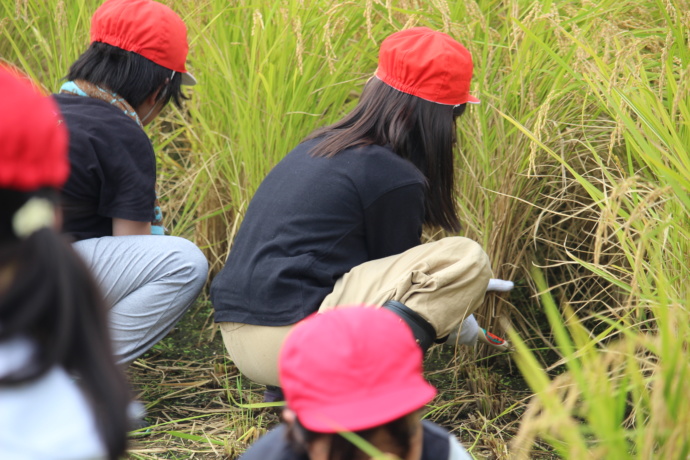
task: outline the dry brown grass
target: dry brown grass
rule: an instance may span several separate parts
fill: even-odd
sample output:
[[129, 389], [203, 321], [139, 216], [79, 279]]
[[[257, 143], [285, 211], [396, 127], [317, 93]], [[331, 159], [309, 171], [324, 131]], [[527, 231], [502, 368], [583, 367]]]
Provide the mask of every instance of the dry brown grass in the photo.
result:
[[[132, 434], [129, 452], [129, 459], [185, 458], [210, 459], [234, 459], [262, 434], [279, 422], [278, 409], [246, 406], [261, 405], [264, 387], [243, 379], [225, 353], [221, 338], [211, 318], [211, 306], [206, 302], [200, 302], [165, 339], [131, 366], [128, 373], [138, 396], [148, 407], [147, 421], [151, 426]], [[433, 348], [425, 360], [426, 376], [439, 390], [439, 395], [429, 404], [427, 416], [455, 433], [478, 459], [506, 459], [510, 440], [517, 433], [519, 416], [529, 396], [526, 386], [508, 356], [491, 353], [490, 358], [482, 358], [482, 349], [456, 348], [449, 344]], [[552, 458], [547, 450], [541, 453], [537, 450], [535, 458]]]
[[261, 403], [262, 387], [242, 379], [240, 374], [224, 354], [222, 342], [210, 317], [210, 306], [206, 303], [199, 303], [195, 311], [189, 312], [175, 330], [151, 351], [130, 366], [128, 374], [139, 399], [147, 406], [147, 427], [132, 434], [129, 452], [129, 458], [235, 458], [271, 426], [278, 422], [277, 416], [268, 409], [245, 409], [239, 405]]

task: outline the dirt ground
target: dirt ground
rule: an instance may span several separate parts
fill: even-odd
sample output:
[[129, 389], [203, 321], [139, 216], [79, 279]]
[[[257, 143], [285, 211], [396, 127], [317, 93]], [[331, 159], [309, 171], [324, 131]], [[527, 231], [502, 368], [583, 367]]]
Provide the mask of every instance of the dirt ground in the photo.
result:
[[[262, 407], [263, 386], [244, 379], [226, 356], [220, 333], [212, 320], [212, 308], [207, 301], [199, 301], [169, 335], [130, 367], [128, 373], [137, 396], [147, 406], [146, 427], [131, 433], [130, 459], [167, 458], [171, 459], [212, 458], [235, 459], [250, 444], [279, 421], [280, 407]], [[426, 417], [444, 426], [457, 435], [477, 459], [491, 459], [508, 458], [509, 441], [515, 432], [529, 392], [517, 369], [507, 354], [485, 356], [486, 350], [443, 345], [432, 348], [425, 361], [425, 369], [428, 380], [439, 389], [439, 394], [429, 406]], [[551, 458], [547, 452], [535, 452], [535, 457]]]

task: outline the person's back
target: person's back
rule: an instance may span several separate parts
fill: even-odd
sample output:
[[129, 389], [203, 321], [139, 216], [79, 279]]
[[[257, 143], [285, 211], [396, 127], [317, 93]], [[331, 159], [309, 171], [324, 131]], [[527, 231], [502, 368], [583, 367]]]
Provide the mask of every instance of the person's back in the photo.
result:
[[419, 244], [424, 217], [423, 206], [425, 179], [416, 167], [387, 148], [373, 145], [345, 150], [333, 158], [313, 157], [311, 151], [321, 140], [316, 139], [299, 144], [268, 174], [253, 197], [225, 265], [212, 284], [211, 297], [216, 311], [215, 320], [261, 325], [278, 326], [293, 324], [317, 310], [323, 299], [331, 292], [336, 281], [353, 267], [367, 261], [393, 255]]
[[476, 241], [457, 236], [421, 244], [423, 224], [455, 233], [461, 228], [456, 210], [454, 151], [457, 142], [456, 121], [468, 105], [480, 101], [469, 94], [473, 68], [470, 51], [450, 36], [421, 26], [393, 33], [381, 43], [378, 69], [365, 85], [358, 103], [348, 114], [331, 125], [315, 130], [268, 174], [251, 201], [230, 252], [227, 263], [211, 284], [211, 299], [228, 354], [244, 377], [269, 386], [265, 401], [279, 399], [277, 364], [280, 345], [294, 324], [313, 312], [327, 310], [341, 304], [369, 304], [391, 309], [408, 322], [425, 350], [451, 333], [481, 305], [491, 274], [489, 257]]
[[62, 120], [70, 132], [70, 175], [63, 189], [64, 231], [76, 241], [73, 246], [90, 268], [106, 298], [115, 352], [120, 363], [129, 364], [164, 337], [194, 302], [206, 281], [208, 266], [205, 256], [192, 242], [180, 237], [166, 235], [156, 189], [156, 161], [153, 147], [144, 129], [171, 102], [179, 106], [185, 97], [180, 85], [194, 85], [196, 81], [186, 69], [188, 47], [186, 26], [180, 17], [166, 5], [152, 0], [107, 0], [93, 13], [90, 33], [91, 45], [71, 66], [65, 82], [54, 97], [62, 112]]
[[[261, 438], [242, 456], [240, 460], [313, 460], [304, 449], [295, 444], [294, 436], [287, 425], [281, 424]], [[422, 420], [422, 431], [421, 454], [413, 460], [470, 460], [459, 442], [443, 428], [427, 420]], [[360, 452], [357, 457], [349, 457], [345, 456], [335, 457], [344, 460], [368, 460], [370, 457]]]
[[[124, 375], [114, 360], [102, 299], [85, 265], [57, 230], [59, 220], [58, 191], [67, 177], [69, 166], [67, 159], [67, 133], [64, 126], [58, 123], [59, 112], [53, 101], [35, 93], [32, 87], [0, 65], [0, 229], [0, 458], [18, 460], [63, 459], [67, 460], [118, 459], [125, 451], [128, 422], [127, 409], [131, 398]], [[17, 125], [16, 119], [32, 121]]]
[[151, 222], [154, 218], [156, 163], [153, 148], [144, 130], [132, 119], [124, 114], [119, 108], [99, 99], [62, 93], [54, 96], [60, 108], [62, 119], [70, 131], [70, 147], [69, 151], [71, 168], [70, 176], [61, 191], [64, 218], [62, 230], [78, 241], [86, 239], [113, 235], [112, 219], [119, 217]]
[[[5, 387], [0, 382], [0, 458], [16, 460], [29, 459], [84, 459], [107, 458], [106, 451], [100, 436], [91, 407], [76, 380], [68, 374], [62, 366], [55, 365], [39, 378], [27, 382]], [[37, 350], [36, 342], [23, 336], [0, 341], [0, 380], [30, 366]]]

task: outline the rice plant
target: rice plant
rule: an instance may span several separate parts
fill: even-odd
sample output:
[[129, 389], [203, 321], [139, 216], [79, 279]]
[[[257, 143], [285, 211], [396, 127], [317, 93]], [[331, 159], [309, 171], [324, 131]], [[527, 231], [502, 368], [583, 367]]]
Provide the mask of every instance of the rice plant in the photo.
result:
[[[569, 253], [569, 259], [618, 291], [617, 302], [608, 302], [605, 309], [594, 309], [586, 302], [579, 308], [579, 316], [566, 299], [561, 316], [539, 271], [534, 271], [563, 360], [553, 366], [561, 366], [568, 371], [551, 381], [528, 350], [521, 346], [519, 362], [536, 395], [514, 444], [521, 458], [529, 458], [529, 447], [537, 435], [547, 439], [563, 458], [685, 458], [689, 455], [687, 385], [688, 300], [689, 184], [688, 126], [687, 43], [688, 19], [682, 2], [652, 2], [646, 6], [660, 14], [646, 29], [633, 31], [629, 40], [615, 43], [615, 61], [601, 60], [600, 51], [581, 35], [566, 34], [582, 57], [590, 62], [588, 73], [578, 73], [603, 112], [615, 123], [607, 150], [586, 146], [598, 166], [597, 174], [581, 174], [544, 142], [538, 145], [563, 164], [572, 180], [588, 193], [598, 217], [592, 230], [594, 244], [588, 258]], [[535, 134], [521, 126], [522, 131], [537, 142]]]
[[[473, 452], [495, 458], [539, 456], [544, 445], [563, 458], [688, 457], [686, 405], [682, 395], [687, 393], [688, 255], [690, 251], [689, 66], [687, 0], [470, 0], [461, 2], [407, 0], [389, 1], [280, 0], [274, 2], [181, 0], [165, 2], [181, 14], [189, 26], [191, 70], [199, 80], [183, 110], [170, 110], [148, 129], [156, 148], [166, 225], [175, 234], [191, 238], [204, 248], [215, 273], [224, 262], [249, 201], [267, 171], [313, 129], [338, 119], [354, 105], [363, 85], [375, 70], [378, 46], [388, 34], [406, 27], [424, 25], [450, 33], [471, 50], [476, 66], [472, 92], [483, 101], [459, 118], [459, 148], [456, 160], [458, 202], [464, 235], [481, 242], [491, 257], [495, 276], [517, 282], [512, 295], [490, 295], [478, 316], [482, 324], [499, 333], [510, 329], [519, 345], [518, 363], [536, 395], [514, 442], [510, 443], [522, 405], [515, 398], [501, 399], [497, 379], [482, 369], [483, 362], [510, 364], [483, 351], [458, 352], [450, 366], [442, 365], [442, 393], [429, 414], [465, 426]], [[0, 58], [23, 69], [49, 92], [56, 91], [71, 62], [88, 46], [89, 19], [100, 0], [0, 0]], [[173, 431], [193, 437], [200, 434], [177, 427]], [[440, 237], [430, 228], [425, 237]]]

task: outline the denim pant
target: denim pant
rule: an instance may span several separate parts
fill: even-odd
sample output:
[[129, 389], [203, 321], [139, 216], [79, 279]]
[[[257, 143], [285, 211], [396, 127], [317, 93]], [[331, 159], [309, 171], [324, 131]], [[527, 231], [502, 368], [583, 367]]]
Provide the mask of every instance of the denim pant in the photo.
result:
[[207, 277], [208, 263], [202, 252], [191, 242], [180, 237], [147, 235], [143, 236], [125, 236], [94, 238], [73, 243], [74, 248], [86, 262], [100, 287], [109, 308], [109, 322], [114, 351], [119, 363], [128, 364], [144, 353], [167, 334], [194, 302], [204, 285]]

